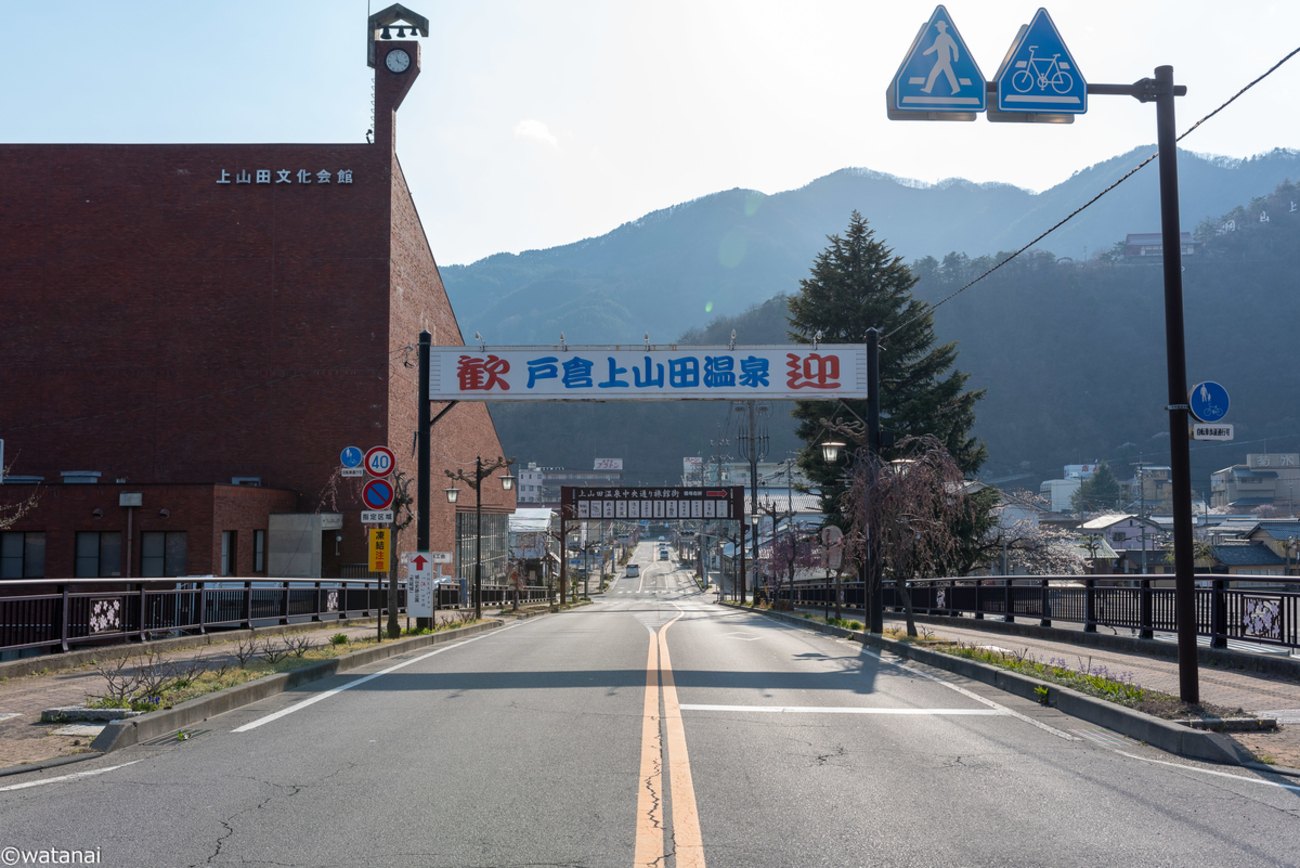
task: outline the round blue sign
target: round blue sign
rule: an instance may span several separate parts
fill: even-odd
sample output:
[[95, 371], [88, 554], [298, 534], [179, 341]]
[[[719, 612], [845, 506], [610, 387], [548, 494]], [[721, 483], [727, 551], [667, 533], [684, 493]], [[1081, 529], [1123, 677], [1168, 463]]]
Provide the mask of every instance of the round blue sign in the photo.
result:
[[1189, 393], [1188, 400], [1190, 411], [1198, 420], [1204, 423], [1213, 423], [1221, 421], [1227, 414], [1230, 402], [1226, 389], [1215, 381], [1204, 381], [1192, 387]]
[[342, 450], [340, 458], [342, 466], [349, 468], [359, 467], [363, 459], [363, 453], [358, 447], [350, 446]]

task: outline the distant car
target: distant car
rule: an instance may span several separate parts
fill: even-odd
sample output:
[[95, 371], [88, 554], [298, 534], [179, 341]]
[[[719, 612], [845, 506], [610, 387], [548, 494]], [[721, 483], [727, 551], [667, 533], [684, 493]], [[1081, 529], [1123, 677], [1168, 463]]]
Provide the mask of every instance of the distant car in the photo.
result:
[[635, 564], [628, 564], [626, 568], [626, 577], [633, 578], [639, 577], [639, 565]]
[[658, 538], [659, 541], [663, 541], [665, 540], [665, 536], [660, 535]]
[[666, 549], [659, 552], [659, 560], [665, 560], [669, 559], [669, 554]]

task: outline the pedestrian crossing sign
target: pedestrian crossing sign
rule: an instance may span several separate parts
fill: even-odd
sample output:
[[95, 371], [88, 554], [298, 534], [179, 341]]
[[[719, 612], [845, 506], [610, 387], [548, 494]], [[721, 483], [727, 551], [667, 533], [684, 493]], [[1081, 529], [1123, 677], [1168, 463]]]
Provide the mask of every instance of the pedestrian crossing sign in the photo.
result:
[[893, 119], [975, 120], [975, 113], [986, 111], [986, 83], [978, 66], [944, 6], [939, 5], [918, 34], [889, 88], [889, 117]]
[[997, 110], [1004, 112], [1070, 114], [1084, 114], [1087, 109], [1087, 84], [1045, 8], [1040, 8], [1010, 52], [997, 80]]

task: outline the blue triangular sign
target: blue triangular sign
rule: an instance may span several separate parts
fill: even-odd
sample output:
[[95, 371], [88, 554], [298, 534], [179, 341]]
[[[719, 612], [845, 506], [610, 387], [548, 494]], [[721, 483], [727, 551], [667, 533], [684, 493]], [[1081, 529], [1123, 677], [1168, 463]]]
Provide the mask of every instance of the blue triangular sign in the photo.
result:
[[1015, 48], [997, 81], [998, 109], [1005, 112], [1071, 114], [1081, 114], [1087, 111], [1087, 84], [1045, 8], [1040, 8]]
[[982, 74], [945, 8], [939, 4], [917, 38], [895, 77], [893, 89], [895, 110], [926, 112], [983, 112], [986, 107], [985, 82]]

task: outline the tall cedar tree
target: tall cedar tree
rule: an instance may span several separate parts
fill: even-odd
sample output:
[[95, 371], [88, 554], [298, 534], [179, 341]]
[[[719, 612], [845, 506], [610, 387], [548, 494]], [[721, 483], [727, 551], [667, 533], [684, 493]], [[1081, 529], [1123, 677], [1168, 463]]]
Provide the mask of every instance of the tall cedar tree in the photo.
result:
[[[817, 256], [809, 278], [800, 281], [800, 293], [789, 300], [789, 337], [799, 343], [810, 344], [819, 330], [825, 343], [863, 343], [867, 329], [874, 327], [880, 331], [880, 400], [882, 429], [894, 432], [899, 441], [906, 437], [934, 436], [944, 445], [965, 475], [974, 473], [988, 457], [985, 445], [970, 434], [975, 420], [974, 407], [985, 391], [962, 391], [969, 375], [952, 369], [957, 353], [955, 342], [934, 347], [933, 318], [928, 304], [911, 296], [917, 279], [889, 247], [876, 239], [866, 220], [855, 209], [844, 237], [828, 236], [829, 246]], [[800, 422], [796, 433], [808, 446], [800, 456], [800, 465], [821, 489], [824, 513], [838, 516], [839, 496], [843, 491], [842, 468], [824, 465], [816, 444], [826, 437], [820, 419], [852, 418], [833, 402], [799, 401], [793, 414]], [[857, 415], [866, 419], [866, 401], [845, 401]]]

